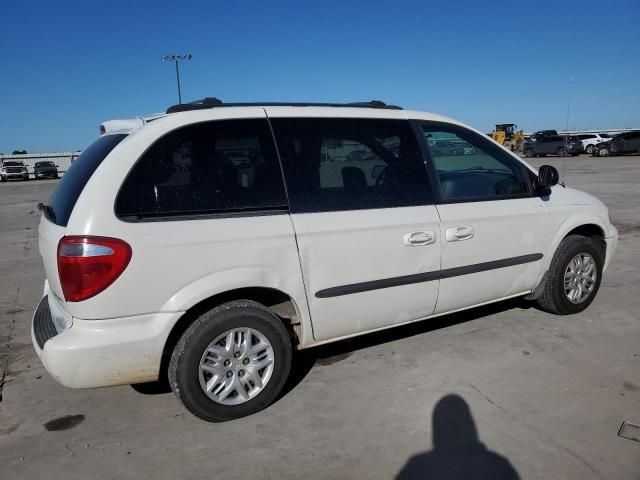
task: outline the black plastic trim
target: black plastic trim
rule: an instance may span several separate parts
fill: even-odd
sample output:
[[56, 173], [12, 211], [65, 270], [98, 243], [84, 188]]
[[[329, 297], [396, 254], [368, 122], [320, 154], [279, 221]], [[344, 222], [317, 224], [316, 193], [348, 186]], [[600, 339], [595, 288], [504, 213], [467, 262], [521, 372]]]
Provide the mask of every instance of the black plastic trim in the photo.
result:
[[213, 99], [207, 99], [199, 100], [189, 103], [170, 106], [166, 111], [167, 114], [187, 111], [227, 107], [276, 107], [280, 106], [291, 107], [330, 107], [353, 108], [366, 108], [381, 109], [402, 110], [402, 106], [390, 105], [378, 100], [374, 100], [367, 102], [337, 103], [319, 103], [297, 102], [253, 102], [225, 103], [215, 98]]
[[190, 213], [180, 212], [174, 215], [164, 214], [155, 215], [151, 214], [139, 215], [126, 215], [118, 216], [118, 219], [127, 223], [140, 223], [157, 222], [180, 221], [197, 220], [238, 218], [268, 216], [279, 215], [288, 215], [290, 210], [286, 207], [275, 207], [271, 208], [267, 207], [260, 209], [234, 210], [228, 210], [221, 212], [198, 212]]
[[48, 296], [44, 296], [40, 302], [33, 317], [33, 330], [35, 339], [40, 349], [43, 349], [46, 342], [47, 341], [58, 334], [52, 319], [51, 313], [49, 307]]
[[543, 254], [539, 253], [531, 254], [459, 267], [450, 268], [442, 270], [376, 280], [341, 286], [333, 287], [321, 290], [315, 293], [316, 298], [327, 298], [346, 295], [387, 288], [431, 281], [443, 279], [518, 265], [534, 262], [543, 258]]

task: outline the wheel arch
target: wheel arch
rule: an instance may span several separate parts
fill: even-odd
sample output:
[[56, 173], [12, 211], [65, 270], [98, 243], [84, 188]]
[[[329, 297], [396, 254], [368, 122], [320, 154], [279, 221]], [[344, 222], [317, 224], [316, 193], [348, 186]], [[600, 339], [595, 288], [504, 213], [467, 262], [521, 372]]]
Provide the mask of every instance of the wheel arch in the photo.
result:
[[601, 248], [604, 261], [606, 250], [605, 246], [606, 230], [605, 225], [599, 219], [593, 218], [587, 218], [577, 219], [569, 218], [557, 229], [552, 241], [547, 255], [547, 259], [545, 271], [548, 270], [554, 255], [560, 244], [564, 239], [571, 235], [579, 235], [594, 239]]
[[165, 342], [162, 353], [159, 373], [161, 378], [166, 373], [173, 350], [183, 334], [192, 323], [202, 314], [224, 303], [236, 300], [253, 300], [265, 306], [280, 319], [289, 333], [294, 348], [300, 348], [310, 341], [305, 335], [311, 336], [310, 327], [305, 326], [304, 314], [292, 296], [276, 288], [259, 286], [236, 288], [213, 294], [188, 308], [173, 326]]
[[604, 263], [606, 259], [605, 228], [599, 221], [591, 219], [576, 223], [575, 219], [567, 219], [563, 225], [557, 230], [548, 250], [546, 257], [545, 266], [537, 283], [531, 294], [526, 297], [527, 299], [534, 300], [538, 298], [543, 293], [545, 284], [548, 277], [548, 272], [551, 266], [552, 261], [558, 248], [563, 240], [572, 235], [578, 235], [594, 239], [601, 248]]

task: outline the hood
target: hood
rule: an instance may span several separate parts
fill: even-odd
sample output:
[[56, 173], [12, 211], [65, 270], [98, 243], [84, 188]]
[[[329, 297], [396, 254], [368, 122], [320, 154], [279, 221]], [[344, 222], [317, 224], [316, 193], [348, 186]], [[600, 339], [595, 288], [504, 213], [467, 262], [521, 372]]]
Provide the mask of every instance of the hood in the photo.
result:
[[560, 185], [555, 185], [552, 189], [552, 198], [554, 203], [564, 205], [588, 205], [607, 208], [605, 204], [596, 197], [586, 192], [570, 187], [563, 187]]

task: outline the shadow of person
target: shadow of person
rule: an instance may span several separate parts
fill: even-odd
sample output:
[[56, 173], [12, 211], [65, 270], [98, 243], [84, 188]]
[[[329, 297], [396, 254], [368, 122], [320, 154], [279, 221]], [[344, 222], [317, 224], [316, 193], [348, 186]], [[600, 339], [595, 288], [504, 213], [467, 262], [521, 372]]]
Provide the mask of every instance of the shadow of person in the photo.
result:
[[517, 472], [506, 458], [488, 450], [483, 444], [479, 442], [477, 430], [468, 405], [460, 396], [451, 394], [446, 396], [439, 400], [433, 411], [433, 450], [426, 453], [419, 454], [409, 459], [398, 475], [396, 480], [423, 479], [445, 479], [449, 480], [474, 479], [508, 480], [519, 479]]

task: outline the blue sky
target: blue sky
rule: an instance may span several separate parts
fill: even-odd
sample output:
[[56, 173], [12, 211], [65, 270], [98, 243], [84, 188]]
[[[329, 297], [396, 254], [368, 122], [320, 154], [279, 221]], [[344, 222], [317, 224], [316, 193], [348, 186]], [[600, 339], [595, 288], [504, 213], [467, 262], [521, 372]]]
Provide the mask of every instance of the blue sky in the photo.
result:
[[379, 99], [409, 108], [437, 112], [454, 117], [488, 132], [496, 122], [516, 122], [526, 131], [565, 127], [570, 79], [572, 75], [570, 128], [640, 127], [640, 2], [486, 2], [387, 1], [261, 2], [208, 1], [204, 2], [40, 1], [3, 2], [0, 43], [3, 59], [0, 69], [0, 153], [24, 148], [31, 152], [79, 150], [96, 138], [100, 121], [162, 111], [177, 101], [174, 66], [160, 61], [162, 54], [191, 52], [193, 60], [180, 68], [184, 101], [214, 95], [226, 101], [351, 101]]

